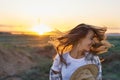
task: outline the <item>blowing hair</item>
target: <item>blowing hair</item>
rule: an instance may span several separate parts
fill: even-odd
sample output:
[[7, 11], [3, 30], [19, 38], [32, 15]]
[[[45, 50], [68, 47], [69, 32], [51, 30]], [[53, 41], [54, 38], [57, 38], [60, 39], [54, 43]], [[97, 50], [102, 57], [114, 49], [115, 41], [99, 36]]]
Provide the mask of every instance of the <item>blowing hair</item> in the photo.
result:
[[[82, 23], [83, 24], [80, 24], [75, 27], [67, 33], [68, 34], [62, 35], [63, 36], [57, 38], [58, 44], [56, 47], [56, 50], [60, 57], [60, 61], [67, 65], [65, 60], [62, 55], [65, 53], [63, 52], [70, 51], [73, 47], [73, 46], [77, 44], [79, 41], [80, 40], [81, 40], [86, 37], [86, 36], [90, 30], [94, 32], [95, 36], [94, 35], [95, 41], [95, 42], [92, 46], [90, 50], [90, 53], [94, 55], [98, 55], [97, 54], [106, 52], [108, 49], [109, 47], [110, 49], [111, 45], [109, 42], [107, 42], [105, 34], [106, 30], [107, 30], [106, 27], [99, 27], [95, 26]], [[107, 48], [103, 50], [102, 49], [103, 47]]]

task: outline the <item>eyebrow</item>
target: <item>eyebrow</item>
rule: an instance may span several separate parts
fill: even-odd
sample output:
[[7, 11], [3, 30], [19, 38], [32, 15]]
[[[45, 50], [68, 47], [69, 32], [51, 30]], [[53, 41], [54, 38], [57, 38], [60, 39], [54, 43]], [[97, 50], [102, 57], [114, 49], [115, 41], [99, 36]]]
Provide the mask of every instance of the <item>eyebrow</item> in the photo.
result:
[[95, 36], [95, 34], [90, 37], [92, 38], [96, 37]]

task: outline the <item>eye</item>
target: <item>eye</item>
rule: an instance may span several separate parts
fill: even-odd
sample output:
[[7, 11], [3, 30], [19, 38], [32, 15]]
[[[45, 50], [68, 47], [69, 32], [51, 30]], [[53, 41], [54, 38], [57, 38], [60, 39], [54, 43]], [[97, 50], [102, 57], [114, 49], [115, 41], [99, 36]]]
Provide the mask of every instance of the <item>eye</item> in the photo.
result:
[[93, 40], [93, 38], [89, 38], [92, 40]]
[[90, 39], [90, 40], [94, 40], [95, 36], [91, 36]]
[[93, 40], [94, 37], [91, 37], [90, 40]]

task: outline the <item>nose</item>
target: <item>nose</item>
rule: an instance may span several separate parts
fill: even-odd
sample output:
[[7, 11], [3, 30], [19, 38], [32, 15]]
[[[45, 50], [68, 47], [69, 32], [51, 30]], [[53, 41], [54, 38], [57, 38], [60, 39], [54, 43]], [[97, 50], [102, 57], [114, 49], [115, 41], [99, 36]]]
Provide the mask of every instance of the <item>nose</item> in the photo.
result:
[[92, 45], [93, 45], [99, 42], [97, 38], [93, 38], [92, 43], [91, 41]]
[[92, 45], [96, 43], [95, 42], [93, 39], [91, 42]]
[[94, 45], [96, 43], [92, 40], [89, 45], [90, 46]]

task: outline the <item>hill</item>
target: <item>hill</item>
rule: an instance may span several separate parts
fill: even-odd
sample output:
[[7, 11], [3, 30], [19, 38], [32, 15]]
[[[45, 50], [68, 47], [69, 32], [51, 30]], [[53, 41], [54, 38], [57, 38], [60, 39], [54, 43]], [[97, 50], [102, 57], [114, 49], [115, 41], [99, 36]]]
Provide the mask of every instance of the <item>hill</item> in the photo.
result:
[[107, 33], [107, 36], [120, 36], [120, 33]]

